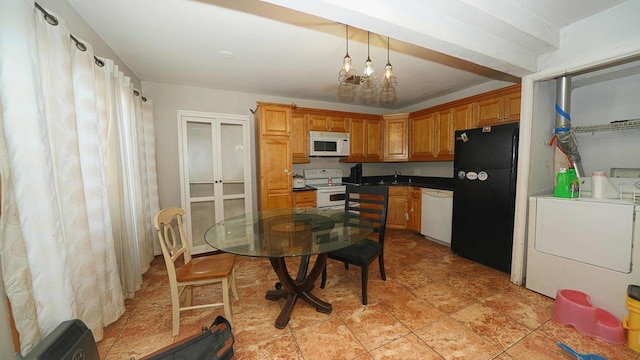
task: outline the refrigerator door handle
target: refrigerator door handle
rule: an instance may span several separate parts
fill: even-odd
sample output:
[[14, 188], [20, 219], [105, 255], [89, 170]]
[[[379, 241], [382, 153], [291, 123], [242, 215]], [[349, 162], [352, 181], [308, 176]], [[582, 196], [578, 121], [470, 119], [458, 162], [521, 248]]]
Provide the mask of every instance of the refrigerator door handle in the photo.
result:
[[510, 201], [511, 205], [515, 206], [516, 179], [517, 169], [517, 159], [519, 132], [519, 127], [517, 127], [512, 131], [511, 142], [511, 153], [510, 176], [509, 189], [510, 193], [514, 195]]

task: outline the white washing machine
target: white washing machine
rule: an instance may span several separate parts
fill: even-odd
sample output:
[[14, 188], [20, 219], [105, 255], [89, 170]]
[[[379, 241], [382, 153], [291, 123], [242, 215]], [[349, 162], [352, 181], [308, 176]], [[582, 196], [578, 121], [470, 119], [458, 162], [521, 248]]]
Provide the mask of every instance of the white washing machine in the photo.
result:
[[542, 196], [529, 198], [529, 217], [525, 287], [555, 299], [558, 289], [572, 289], [584, 292], [590, 296], [592, 304], [609, 312], [621, 319], [629, 313], [626, 307], [626, 291], [629, 284], [640, 285], [640, 227], [637, 222], [640, 205], [634, 198], [614, 199], [593, 199], [585, 197], [578, 199], [566, 199], [549, 196]]

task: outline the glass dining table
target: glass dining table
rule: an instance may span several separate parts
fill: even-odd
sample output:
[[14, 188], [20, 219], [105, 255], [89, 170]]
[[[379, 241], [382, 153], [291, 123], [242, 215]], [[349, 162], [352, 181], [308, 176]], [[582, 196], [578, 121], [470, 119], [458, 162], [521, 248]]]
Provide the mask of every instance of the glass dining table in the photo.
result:
[[[328, 314], [332, 312], [332, 305], [320, 299], [311, 293], [315, 283], [326, 265], [327, 253], [357, 243], [373, 233], [373, 225], [366, 217], [336, 209], [310, 208], [288, 208], [250, 213], [230, 218], [212, 226], [205, 233], [205, 241], [215, 249], [237, 255], [268, 258], [278, 277], [279, 281], [275, 288], [266, 292], [266, 299], [276, 301], [286, 297], [286, 301], [275, 323], [275, 328], [283, 329], [289, 321], [292, 310], [297, 300], [301, 299], [315, 307], [317, 311]], [[294, 279], [289, 272], [285, 261], [286, 257], [300, 257], [300, 264]], [[308, 269], [311, 255], [317, 256], [315, 262], [310, 272]]]

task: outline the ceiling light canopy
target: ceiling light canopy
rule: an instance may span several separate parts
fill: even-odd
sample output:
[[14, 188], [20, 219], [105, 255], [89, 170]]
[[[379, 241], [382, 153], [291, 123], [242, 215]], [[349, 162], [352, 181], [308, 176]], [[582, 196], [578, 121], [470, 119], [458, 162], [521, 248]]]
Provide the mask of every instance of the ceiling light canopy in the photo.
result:
[[[398, 79], [394, 76], [392, 66], [389, 59], [390, 43], [389, 37], [387, 40], [387, 62], [381, 83], [378, 85], [378, 79], [370, 55], [370, 33], [367, 31], [367, 56], [362, 75], [357, 75], [348, 50], [349, 28], [346, 24], [346, 54], [343, 59], [343, 64], [338, 76], [339, 86], [339, 97], [341, 101], [350, 102], [355, 99], [355, 95], [359, 90], [359, 99], [362, 104], [374, 104], [379, 97], [381, 106], [391, 106], [395, 102], [396, 96], [395, 89]], [[378, 95], [378, 86], [380, 90]]]

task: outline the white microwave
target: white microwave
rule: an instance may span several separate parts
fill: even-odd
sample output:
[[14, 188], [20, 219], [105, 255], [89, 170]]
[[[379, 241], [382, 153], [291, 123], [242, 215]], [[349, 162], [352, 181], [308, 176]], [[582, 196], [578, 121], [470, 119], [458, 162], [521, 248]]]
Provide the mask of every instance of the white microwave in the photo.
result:
[[338, 132], [309, 131], [310, 139], [309, 143], [310, 149], [309, 156], [348, 156], [350, 152], [349, 133]]

